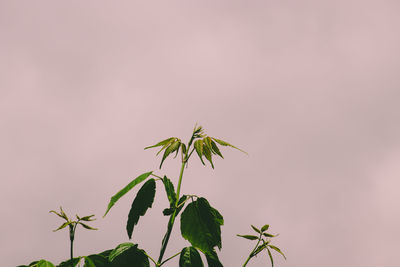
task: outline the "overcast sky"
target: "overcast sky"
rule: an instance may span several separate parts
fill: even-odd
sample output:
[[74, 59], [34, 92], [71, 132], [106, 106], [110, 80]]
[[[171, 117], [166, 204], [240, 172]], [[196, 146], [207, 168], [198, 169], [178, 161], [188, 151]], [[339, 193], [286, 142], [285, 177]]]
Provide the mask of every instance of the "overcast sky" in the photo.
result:
[[[400, 233], [400, 77], [400, 2], [385, 0], [226, 1], [22, 1], [0, 0], [0, 181], [2, 266], [14, 266], [42, 258], [58, 263], [69, 257], [68, 231], [51, 232], [63, 222], [48, 211], [62, 206], [68, 214], [96, 214], [98, 231], [77, 230], [75, 255], [86, 255], [112, 248], [128, 240], [125, 230], [126, 218], [135, 192], [126, 196], [102, 219], [110, 197], [139, 174], [152, 170], [161, 175], [166, 174], [176, 183], [180, 166], [177, 160], [168, 159], [163, 170], [157, 170], [160, 158], [155, 158], [155, 151], [143, 151], [144, 147], [171, 136], [188, 140], [195, 123], [201, 124], [209, 135], [226, 140], [247, 151], [249, 156], [234, 150], [222, 149], [225, 160], [215, 160], [216, 168], [204, 167], [195, 157], [185, 172], [182, 192], [206, 197], [224, 216], [223, 248], [219, 255], [225, 267], [241, 266], [254, 244], [235, 235], [251, 233], [250, 225], [271, 224], [271, 233], [281, 233], [274, 242], [287, 254], [287, 262], [276, 255], [276, 267], [400, 267], [398, 254]], [[156, 258], [168, 220], [160, 213], [168, 204], [159, 183], [156, 203], [135, 229], [133, 241]], [[180, 237], [178, 223], [165, 256], [171, 256], [189, 243]], [[249, 267], [270, 266], [265, 254], [249, 262]], [[166, 266], [178, 266], [175, 259]]]

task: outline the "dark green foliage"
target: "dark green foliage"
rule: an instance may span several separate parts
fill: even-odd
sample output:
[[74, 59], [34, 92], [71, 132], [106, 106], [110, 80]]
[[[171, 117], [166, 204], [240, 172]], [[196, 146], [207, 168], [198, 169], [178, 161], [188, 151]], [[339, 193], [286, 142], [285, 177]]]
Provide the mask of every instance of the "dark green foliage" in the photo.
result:
[[197, 200], [187, 205], [181, 216], [181, 234], [186, 239], [195, 247], [206, 253], [212, 253], [217, 245], [219, 249], [222, 247], [221, 240], [221, 233], [220, 226], [223, 225], [223, 219], [221, 214], [215, 209], [211, 207], [205, 198], [198, 198]]
[[119, 245], [110, 253], [109, 258], [112, 267], [148, 267], [150, 266], [148, 257], [143, 250], [139, 249], [137, 244], [128, 243], [124, 243]]
[[180, 256], [179, 263], [179, 267], [204, 267], [202, 260], [198, 251], [193, 247], [186, 247], [182, 249]]
[[132, 204], [128, 217], [127, 226], [126, 225], [127, 232], [129, 239], [131, 239], [134, 226], [138, 223], [139, 217], [145, 215], [147, 209], [152, 207], [152, 204], [154, 200], [156, 185], [154, 179], [149, 179], [140, 189], [137, 194]]
[[104, 256], [100, 254], [92, 254], [94, 255], [90, 255], [83, 258], [85, 258], [85, 262], [83, 267], [111, 267], [111, 264], [107, 256]]
[[176, 203], [176, 195], [173, 183], [172, 184], [171, 180], [165, 176], [164, 177], [162, 181], [164, 185], [165, 190], [169, 201], [170, 203], [170, 207], [174, 207]]
[[207, 262], [209, 267], [223, 267], [223, 266], [218, 257], [215, 251], [213, 251], [211, 252], [206, 254], [206, 256]]

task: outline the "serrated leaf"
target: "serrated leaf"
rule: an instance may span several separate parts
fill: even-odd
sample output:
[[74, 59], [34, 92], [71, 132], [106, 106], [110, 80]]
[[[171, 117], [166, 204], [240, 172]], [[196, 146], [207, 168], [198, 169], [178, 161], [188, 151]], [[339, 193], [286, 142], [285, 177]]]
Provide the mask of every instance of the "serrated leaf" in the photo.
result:
[[260, 234], [261, 234], [261, 232], [258, 228], [253, 225], [250, 226], [253, 228], [254, 232], [255, 231]]
[[99, 230], [96, 228], [94, 228], [84, 223], [80, 222], [77, 222], [85, 228], [91, 230]]
[[[115, 253], [113, 253], [114, 251], [110, 254], [109, 260], [111, 261], [111, 266], [114, 267], [133, 267], [131, 266], [140, 267], [150, 267], [149, 260], [147, 256], [144, 251], [145, 250], [138, 249], [138, 245], [136, 243], [135, 245], [131, 243], [125, 243], [120, 245], [115, 249], [119, 250]], [[125, 247], [120, 247], [122, 245]]]
[[232, 145], [225, 141], [215, 138], [212, 137], [212, 139], [218, 143], [219, 144], [223, 146], [228, 146], [236, 149], [246, 154], [248, 153], [240, 149], [235, 146]]
[[176, 138], [174, 137], [170, 137], [172, 138], [168, 138], [154, 145], [150, 146], [144, 148], [145, 150], [151, 148], [157, 147], [159, 146], [163, 146], [167, 144], [172, 140]]
[[211, 139], [211, 144], [212, 150], [214, 153], [218, 155], [222, 158], [223, 158], [222, 154], [219, 149], [215, 142], [212, 140]]
[[170, 207], [171, 207], [175, 206], [176, 202], [176, 195], [173, 183], [172, 184], [171, 180], [165, 176], [164, 177], [162, 180], [167, 196], [168, 199], [170, 203]]
[[178, 149], [179, 149], [180, 143], [181, 143], [178, 139], [173, 142], [166, 148], [161, 161], [160, 166], [159, 168], [161, 169], [163, 163], [166, 158], [172, 153]]
[[256, 236], [252, 235], [238, 235], [236, 236], [242, 237], [249, 240], [255, 240], [260, 239]]
[[202, 158], [203, 156], [203, 140], [199, 139], [201, 140], [196, 140], [194, 143], [194, 145], [196, 152], [198, 155], [203, 165], [205, 165], [205, 164]]
[[223, 267], [223, 266], [219, 259], [217, 254], [214, 249], [214, 251], [210, 252], [206, 254], [205, 254], [208, 265], [208, 267]]
[[272, 255], [269, 249], [268, 248], [267, 246], [267, 252], [269, 256], [271, 263], [272, 267], [274, 266], [274, 263]]
[[44, 260], [40, 260], [37, 264], [37, 267], [54, 267], [56, 266], [52, 263], [48, 261]]
[[123, 196], [132, 189], [132, 188], [146, 179], [152, 174], [152, 170], [151, 172], [149, 172], [142, 174], [133, 180], [126, 186], [118, 192], [118, 193], [111, 197], [111, 199], [109, 203], [106, 211], [103, 217], [105, 217], [113, 205]]
[[283, 253], [278, 247], [271, 245], [269, 245], [270, 248], [278, 252], [279, 253], [286, 259], [286, 257]]
[[59, 227], [56, 229], [52, 231], [54, 232], [60, 230], [73, 223], [74, 222], [66, 222], [64, 223]]
[[223, 223], [223, 219], [219, 212], [211, 207], [206, 199], [202, 198], [198, 198], [197, 200], [187, 205], [181, 216], [181, 231], [182, 237], [190, 242], [195, 247], [199, 249], [204, 253], [211, 253], [216, 245], [220, 250], [221, 246], [221, 231], [220, 227]]
[[204, 267], [202, 260], [198, 251], [193, 247], [186, 247], [182, 249], [180, 256], [179, 263], [179, 267]]
[[153, 203], [155, 194], [156, 184], [154, 179], [149, 179], [141, 188], [138, 192], [132, 204], [128, 217], [127, 226], [126, 225], [127, 232], [129, 239], [131, 239], [134, 226], [138, 223], [139, 217], [145, 215], [148, 208], [151, 208]]
[[208, 146], [204, 145], [203, 148], [203, 153], [205, 157], [210, 163], [212, 167], [213, 169], [214, 167], [212, 160], [212, 155], [211, 151]]

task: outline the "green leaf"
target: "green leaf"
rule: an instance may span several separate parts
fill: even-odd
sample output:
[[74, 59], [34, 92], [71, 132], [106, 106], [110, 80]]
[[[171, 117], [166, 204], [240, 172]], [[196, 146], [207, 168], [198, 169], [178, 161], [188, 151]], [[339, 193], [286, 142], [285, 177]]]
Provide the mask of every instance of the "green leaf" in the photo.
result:
[[205, 165], [205, 164], [202, 158], [203, 154], [203, 140], [199, 139], [201, 140], [197, 140], [194, 142], [194, 146], [197, 153], [203, 165]]
[[221, 246], [221, 232], [220, 227], [223, 223], [222, 215], [216, 210], [209, 205], [208, 201], [204, 198], [198, 198], [197, 200], [187, 205], [181, 216], [181, 233], [183, 238], [189, 241], [192, 245], [205, 253], [211, 253], [216, 245], [220, 250]]
[[246, 154], [248, 153], [232, 145], [227, 142], [216, 138], [211, 138], [219, 144], [223, 146], [228, 146], [236, 149]]
[[111, 265], [111, 264], [107, 257], [104, 256], [100, 254], [93, 254], [91, 255], [83, 257], [85, 258], [85, 262], [83, 267], [110, 267]]
[[116, 257], [120, 255], [125, 251], [134, 246], [138, 247], [135, 244], [128, 242], [125, 243], [122, 243], [118, 245], [115, 249], [111, 251], [108, 257], [109, 261], [112, 262]]
[[78, 223], [83, 226], [85, 228], [91, 230], [99, 230], [96, 228], [94, 228], [88, 225], [81, 222]]
[[283, 253], [278, 247], [271, 245], [269, 245], [270, 248], [276, 251], [282, 255], [285, 259], [286, 261], [286, 257]]
[[54, 232], [60, 230], [73, 223], [74, 222], [66, 222], [64, 223], [59, 227], [56, 229], [52, 231]]
[[112, 267], [133, 267], [131, 266], [140, 267], [150, 267], [149, 260], [147, 256], [143, 250], [139, 249], [137, 244], [127, 243], [123, 243], [118, 246], [110, 255], [109, 259]]
[[261, 232], [263, 232], [269, 229], [269, 225], [268, 224], [264, 225], [261, 229]]
[[109, 203], [106, 211], [103, 217], [105, 217], [113, 205], [123, 196], [128, 192], [136, 185], [140, 183], [149, 177], [152, 173], [152, 171], [143, 174], [139, 176], [133, 180], [126, 186], [122, 189], [116, 194], [112, 197]]
[[138, 192], [132, 204], [128, 217], [127, 224], [126, 228], [129, 239], [131, 239], [134, 226], [138, 223], [139, 217], [145, 215], [147, 209], [152, 207], [152, 202], [153, 204], [155, 194], [156, 184], [154, 179], [149, 179], [141, 188]]
[[151, 148], [157, 147], [159, 146], [163, 146], [167, 144], [174, 139], [176, 138], [174, 137], [170, 137], [172, 138], [168, 138], [154, 145], [150, 146], [144, 148], [145, 150]]
[[207, 264], [208, 262], [208, 267], [223, 267], [222, 263], [220, 261], [215, 250], [206, 254]]
[[[71, 261], [69, 258], [69, 260], [62, 262], [58, 265], [56, 266], [59, 267], [71, 267]], [[73, 258], [72, 261], [72, 263], [74, 267], [77, 266], [81, 259], [81, 257], [76, 257], [78, 258]]]
[[212, 154], [210, 148], [206, 145], [204, 145], [203, 148], [203, 153], [206, 158], [210, 163], [212, 167], [213, 169], [214, 167], [212, 160]]
[[202, 260], [198, 251], [193, 247], [186, 247], [182, 249], [180, 256], [179, 263], [179, 267], [204, 267]]
[[169, 145], [166, 149], [163, 155], [163, 157], [161, 161], [159, 169], [160, 167], [160, 170], [164, 161], [170, 154], [179, 149], [180, 144], [181, 142], [177, 139]]
[[259, 238], [259, 237], [252, 235], [238, 235], [236, 236], [242, 237], [249, 240], [258, 240]]
[[260, 234], [261, 234], [261, 231], [253, 225], [250, 226], [253, 228], [254, 232], [255, 231]]
[[176, 195], [175, 191], [174, 186], [170, 179], [168, 179], [165, 175], [163, 179], [162, 179], [167, 196], [170, 203], [170, 207], [174, 207], [176, 203]]
[[278, 235], [273, 235], [268, 233], [264, 233], [262, 234], [266, 237], [274, 237]]
[[164, 216], [168, 216], [172, 214], [174, 212], [175, 208], [167, 208], [163, 210], [163, 214]]
[[271, 263], [272, 267], [274, 266], [274, 263], [272, 255], [269, 249], [268, 248], [267, 246], [267, 250]]
[[94, 217], [96, 215], [88, 215], [90, 216], [85, 216], [81, 218], [80, 219], [80, 220], [85, 221], [94, 221], [95, 219], [91, 217]]
[[211, 144], [212, 150], [214, 153], [218, 155], [222, 158], [223, 158], [223, 157], [218, 147], [214, 141], [212, 140], [211, 139]]
[[48, 261], [44, 260], [40, 260], [37, 264], [37, 267], [54, 267], [56, 266], [52, 263]]
[[181, 146], [181, 147], [183, 155], [185, 155], [187, 150], [186, 147], [186, 146], [183, 142]]

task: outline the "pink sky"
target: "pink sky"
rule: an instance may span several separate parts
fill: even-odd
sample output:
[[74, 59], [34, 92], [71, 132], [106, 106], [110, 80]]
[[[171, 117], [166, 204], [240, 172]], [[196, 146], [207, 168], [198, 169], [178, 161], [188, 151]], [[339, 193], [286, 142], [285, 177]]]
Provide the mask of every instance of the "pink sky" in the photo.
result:
[[[109, 198], [138, 174], [152, 170], [168, 175], [175, 183], [179, 170], [179, 161], [167, 160], [162, 171], [157, 170], [160, 158], [155, 159], [155, 151], [143, 151], [144, 147], [170, 136], [188, 138], [195, 123], [202, 124], [209, 135], [225, 139], [247, 151], [249, 156], [233, 150], [223, 149], [225, 160], [216, 160], [216, 170], [202, 167], [197, 159], [192, 161], [184, 177], [182, 192], [204, 196], [224, 215], [222, 261], [226, 267], [241, 266], [253, 244], [234, 235], [250, 233], [250, 225], [271, 224], [271, 231], [280, 235], [275, 242], [288, 256], [287, 262], [276, 255], [277, 266], [288, 267], [400, 267], [398, 254], [400, 231], [400, 163], [400, 52], [400, 3], [396, 1], [316, 1], [36, 1], [0, 1], [0, 158], [2, 215], [0, 244], [3, 256], [2, 266], [14, 266], [42, 258], [58, 263], [68, 257], [68, 231], [52, 232], [62, 221], [47, 211], [63, 206], [67, 213], [85, 215], [93, 213], [99, 218], [92, 225], [101, 229], [95, 233], [78, 229], [75, 255], [87, 255], [105, 250], [127, 241], [125, 223], [134, 192], [124, 198], [102, 219]], [[167, 221], [160, 213], [168, 203], [159, 184], [156, 203], [135, 229], [134, 241], [156, 258]], [[189, 244], [180, 237], [177, 224], [167, 257]], [[262, 254], [247, 266], [268, 266], [267, 257]], [[168, 266], [177, 266], [177, 261], [172, 261]]]

